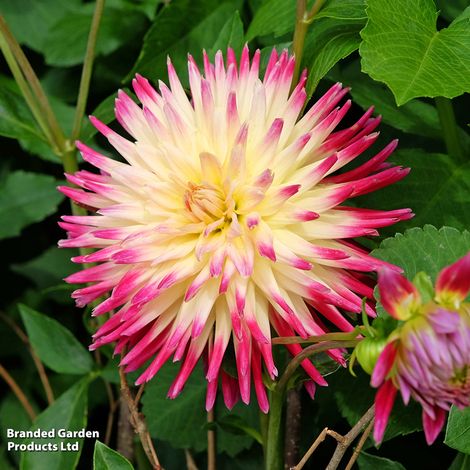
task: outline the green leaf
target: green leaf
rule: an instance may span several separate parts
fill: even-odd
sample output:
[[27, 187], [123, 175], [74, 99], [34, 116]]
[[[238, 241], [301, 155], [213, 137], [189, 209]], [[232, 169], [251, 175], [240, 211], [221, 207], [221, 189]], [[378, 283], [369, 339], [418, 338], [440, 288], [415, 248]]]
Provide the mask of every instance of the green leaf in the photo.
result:
[[363, 452], [361, 452], [358, 458], [358, 464], [360, 470], [378, 470], [376, 469], [385, 470], [406, 470], [404, 466], [398, 462], [393, 461], [385, 458], [373, 455]]
[[0, 135], [19, 140], [22, 147], [33, 153], [44, 155], [46, 160], [58, 162], [60, 158], [52, 153], [44, 135], [37, 125], [18, 88], [13, 81], [1, 76], [0, 79]]
[[33, 173], [29, 173], [22, 171], [16, 171], [9, 174], [1, 186], [0, 191], [0, 239], [18, 235], [22, 229], [31, 224], [42, 220], [47, 216], [55, 212], [59, 203], [63, 200], [63, 196], [56, 190], [56, 182], [54, 178], [48, 175]]
[[157, 17], [145, 37], [142, 51], [133, 69], [129, 74], [128, 79], [138, 72], [151, 79], [164, 79], [167, 75], [166, 63], [168, 54], [183, 82], [187, 84], [187, 53], [192, 53], [197, 61], [201, 57], [202, 48], [211, 48], [226, 23], [241, 6], [241, 0], [220, 3], [216, 0], [177, 0], [166, 5]]
[[423, 96], [430, 97], [443, 96], [451, 98], [470, 90], [470, 7], [465, 10], [448, 28], [436, 31], [437, 12], [433, 0], [418, 0], [411, 2], [404, 0], [398, 0], [391, 2], [387, 0], [369, 0], [367, 10], [368, 22], [361, 34], [363, 41], [360, 47], [360, 52], [362, 59], [362, 69], [375, 80], [386, 83], [392, 91], [399, 106], [413, 98]]
[[[79, 10], [64, 17], [54, 24], [44, 42], [42, 49], [44, 53], [46, 62], [50, 65], [64, 67], [80, 64], [84, 60], [88, 36], [93, 16], [94, 4], [84, 6]], [[106, 7], [100, 25], [95, 52], [96, 56], [110, 54], [129, 41], [134, 40], [139, 32], [145, 28], [147, 21], [143, 13], [136, 11]]]
[[[256, 37], [272, 34], [277, 37], [293, 31], [295, 26], [296, 12], [296, 0], [266, 0], [256, 12], [247, 32], [247, 40], [250, 41]], [[326, 18], [350, 23], [357, 22], [364, 23], [366, 17], [364, 9], [364, 0], [328, 0], [314, 18], [313, 24], [309, 27], [311, 31], [318, 27], [315, 20], [320, 20]], [[307, 5], [312, 6], [313, 1], [309, 1]], [[304, 48], [306, 53], [309, 48]]]
[[307, 93], [310, 97], [320, 81], [338, 61], [348, 56], [358, 48], [360, 43], [360, 37], [359, 33], [362, 27], [362, 23], [350, 23], [334, 19], [326, 18], [313, 23], [306, 37], [305, 49], [303, 63], [307, 65], [308, 73]]
[[444, 441], [448, 446], [466, 454], [470, 454], [470, 407], [460, 410], [453, 405], [449, 414], [445, 437]]
[[419, 271], [425, 271], [434, 282], [438, 273], [444, 268], [466, 254], [470, 249], [470, 233], [466, 231], [461, 232], [454, 228], [444, 227], [439, 230], [427, 224], [424, 228], [415, 228], [408, 230], [403, 234], [398, 234], [393, 238], [389, 238], [383, 241], [378, 249], [372, 251], [371, 255], [378, 258], [402, 267], [408, 279], [413, 279]]
[[450, 22], [452, 21], [461, 14], [464, 9], [468, 6], [468, 0], [436, 0], [436, 4], [440, 13], [440, 15]]
[[409, 227], [430, 224], [437, 226], [450, 225], [460, 229], [470, 228], [470, 213], [468, 209], [470, 201], [470, 162], [460, 165], [447, 155], [428, 153], [419, 149], [410, 149], [396, 152], [388, 160], [412, 169], [407, 177], [391, 186], [384, 188], [377, 192], [357, 199], [359, 205], [367, 203], [367, 207], [374, 207], [382, 209], [395, 209], [401, 207], [410, 207], [416, 215], [411, 221], [402, 222], [397, 226], [402, 230]]
[[[171, 384], [175, 378], [179, 368], [178, 364], [167, 363], [159, 372], [157, 376], [147, 385], [142, 399], [143, 407], [143, 412], [146, 416], [150, 432], [153, 437], [167, 441], [174, 448], [191, 448], [198, 452], [205, 450], [207, 446], [207, 427], [205, 407], [206, 384], [200, 365], [197, 366], [190, 376], [182, 393], [174, 400], [167, 399], [166, 395]], [[218, 453], [225, 452], [232, 456], [251, 446], [253, 439], [250, 435], [236, 433], [236, 440], [233, 433], [229, 432], [229, 428], [223, 426], [224, 420], [229, 413], [221, 402], [216, 408], [216, 424], [221, 423], [218, 427], [217, 442], [217, 449]], [[257, 425], [258, 415], [254, 408], [240, 405], [234, 408], [231, 413], [239, 415], [245, 423], [237, 422], [237, 429], [246, 426], [253, 427]]]
[[35, 351], [46, 366], [59, 373], [74, 374], [80, 375], [90, 372], [93, 366], [93, 362], [90, 355], [82, 345], [77, 340], [70, 331], [55, 320], [51, 318], [20, 304], [19, 309], [31, 343]]
[[268, 0], [263, 2], [262, 6], [258, 9], [251, 22], [246, 35], [247, 42], [257, 37], [272, 34], [276, 37], [281, 36], [294, 30], [296, 15], [296, 4], [295, 0]]
[[36, 51], [41, 52], [44, 42], [47, 38], [55, 23], [66, 16], [81, 4], [81, 0], [2, 0], [0, 7], [0, 12], [5, 18], [16, 39], [21, 43], [26, 45]]
[[131, 470], [134, 468], [128, 460], [117, 452], [109, 448], [109, 447], [97, 440], [95, 444], [93, 459], [93, 470]]
[[367, 18], [365, 11], [365, 0], [329, 0], [321, 10], [315, 15], [314, 20], [317, 20], [323, 18], [329, 18], [346, 21], [357, 21], [363, 24]]
[[[348, 371], [341, 371], [331, 376], [330, 382], [330, 387], [334, 390], [335, 400], [342, 415], [352, 427], [374, 402], [375, 395], [377, 390], [371, 387], [369, 383], [371, 377], [357, 370], [358, 376], [353, 378]], [[387, 427], [384, 438], [384, 442], [400, 435], [404, 435], [422, 430], [421, 419], [421, 409], [414, 401], [405, 407], [400, 399], [396, 399]]]
[[[20, 145], [31, 154], [36, 155], [45, 160], [57, 163], [61, 163], [59, 156], [54, 153], [50, 145], [29, 109], [16, 83], [11, 79], [0, 75], [0, 135], [18, 140]], [[60, 125], [67, 135], [72, 131], [75, 107], [66, 104], [54, 96], [49, 96], [49, 101], [53, 111]]]
[[70, 260], [78, 252], [67, 249], [61, 249], [57, 247], [52, 247], [42, 253], [37, 257], [24, 263], [11, 265], [11, 270], [30, 279], [38, 288], [43, 289], [56, 285], [61, 282], [63, 278], [71, 274], [76, 268]]
[[209, 57], [214, 57], [216, 52], [219, 50], [225, 52], [229, 46], [232, 47], [237, 55], [241, 52], [244, 44], [244, 33], [243, 24], [241, 21], [240, 16], [238, 11], [236, 11], [231, 18], [227, 20], [209, 53]]
[[[33, 441], [39, 444], [51, 444], [57, 446], [58, 451], [40, 452], [28, 451], [21, 454], [20, 470], [70, 470], [75, 469], [80, 456], [83, 445], [83, 438], [61, 438], [57, 436], [57, 430], [62, 429], [73, 431], [78, 431], [86, 427], [87, 417], [87, 394], [90, 378], [86, 377], [77, 383], [63, 394], [51, 405], [36, 418], [31, 430], [41, 429], [46, 431], [55, 430], [57, 437], [42, 439], [27, 439], [22, 443], [27, 444]], [[79, 451], [60, 451], [61, 446], [78, 442]]]
[[[9, 441], [19, 444], [24, 440], [20, 438], [7, 438], [7, 429], [14, 429], [18, 430], [27, 429], [31, 426], [31, 419], [18, 400], [17, 397], [10, 393], [3, 400], [0, 407], [0, 430], [2, 441], [5, 443]], [[20, 455], [20, 451], [9, 450], [13, 458], [19, 462]], [[4, 469], [0, 463], [0, 468]], [[32, 403], [35, 410], [36, 406]]]
[[426, 102], [416, 99], [411, 100], [397, 108], [392, 92], [385, 85], [375, 81], [360, 71], [359, 62], [355, 62], [342, 71], [341, 80], [345, 85], [351, 87], [351, 94], [355, 103], [359, 104], [362, 108], [367, 109], [373, 104], [376, 114], [381, 115], [384, 123], [408, 133], [419, 135], [433, 139], [441, 139], [441, 128], [436, 107]]
[[453, 461], [448, 470], [470, 470], [470, 454], [458, 453], [456, 457]]

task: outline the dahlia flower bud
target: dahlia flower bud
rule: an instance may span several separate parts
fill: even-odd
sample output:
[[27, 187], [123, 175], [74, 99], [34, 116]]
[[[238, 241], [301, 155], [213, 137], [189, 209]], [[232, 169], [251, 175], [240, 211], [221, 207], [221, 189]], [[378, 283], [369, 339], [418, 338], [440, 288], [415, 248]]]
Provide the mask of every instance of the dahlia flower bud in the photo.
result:
[[421, 303], [421, 297], [414, 285], [405, 278], [393, 271], [385, 269], [380, 271], [378, 284], [382, 303], [388, 313], [397, 319], [403, 321], [389, 337], [387, 343], [378, 360], [371, 377], [371, 384], [375, 387], [379, 387], [375, 402], [376, 412], [374, 438], [379, 443], [382, 439], [398, 389], [406, 405], [412, 398], [422, 405], [422, 420], [427, 443], [432, 444], [443, 427], [447, 414], [452, 404], [462, 409], [470, 405], [470, 304], [464, 302], [465, 298], [470, 290], [470, 253], [455, 263], [442, 270], [437, 279], [434, 301]]
[[[101, 299], [92, 315], [110, 315], [95, 334], [92, 348], [115, 342], [115, 354], [127, 351], [120, 364], [132, 372], [149, 361], [136, 383], [148, 382], [170, 358], [183, 364], [168, 393], [171, 398], [177, 397], [201, 356], [205, 360], [208, 385], [206, 408], [211, 409], [220, 383], [227, 407], [232, 407], [239, 397], [249, 403], [252, 379], [261, 410], [269, 409], [262, 371], [274, 379], [277, 373], [272, 354], [271, 335], [308, 337], [328, 331], [321, 317], [344, 332], [354, 328], [341, 311], [361, 313], [361, 297], [373, 298], [369, 273], [387, 265], [347, 238], [377, 235], [377, 229], [412, 217], [410, 209], [386, 211], [362, 209], [345, 204], [346, 200], [381, 188], [403, 178], [410, 170], [385, 163], [398, 143], [394, 141], [358, 167], [336, 174], [374, 144], [380, 119], [372, 117], [372, 107], [350, 127], [336, 130], [352, 103], [339, 104], [348, 91], [337, 83], [300, 118], [306, 99], [306, 72], [291, 90], [295, 61], [287, 52], [272, 52], [263, 78], [259, 77], [260, 51], [256, 51], [250, 62], [248, 47], [244, 47], [239, 63], [232, 49], [228, 50], [226, 62], [219, 50], [213, 64], [205, 53], [203, 74], [191, 56], [188, 61], [190, 97], [183, 88], [172, 63], [168, 61], [169, 87], [160, 81], [158, 92], [144, 77], [136, 76], [132, 86], [142, 106], [137, 105], [125, 92], [119, 92], [115, 108], [117, 120], [131, 137], [126, 139], [92, 116], [91, 121], [123, 158], [124, 162], [108, 158], [81, 143], [76, 143], [85, 161], [100, 170], [99, 174], [84, 169], [66, 178], [77, 187], [60, 187], [61, 191], [78, 203], [97, 211], [90, 216], [65, 216], [60, 224], [69, 233], [59, 246], [96, 248], [95, 252], [72, 259], [78, 263], [99, 263], [67, 278], [67, 282], [89, 284], [72, 293], [79, 307]], [[308, 358], [301, 363], [310, 380], [306, 385], [309, 392], [326, 381]], [[236, 357], [237, 377], [225, 373], [223, 362], [226, 351]], [[303, 351], [299, 343], [286, 345], [293, 356]], [[330, 357], [345, 365], [341, 351], [329, 351]], [[375, 314], [372, 305], [367, 306], [369, 316]]]
[[370, 336], [363, 339], [356, 345], [350, 360], [350, 369], [356, 359], [364, 371], [370, 375], [371, 374], [380, 355], [387, 343], [387, 339], [384, 337], [376, 337]]

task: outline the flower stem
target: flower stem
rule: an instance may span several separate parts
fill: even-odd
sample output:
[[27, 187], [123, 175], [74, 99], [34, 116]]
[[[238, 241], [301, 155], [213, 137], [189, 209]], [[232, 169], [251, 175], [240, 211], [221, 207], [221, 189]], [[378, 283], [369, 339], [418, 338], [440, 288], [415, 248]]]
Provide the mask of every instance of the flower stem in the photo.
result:
[[151, 437], [146, 424], [145, 418], [138, 410], [133, 396], [128, 384], [123, 368], [119, 366], [119, 370], [121, 389], [121, 397], [127, 405], [130, 415], [130, 421], [135, 430], [138, 435], [145, 453], [154, 470], [161, 470], [161, 466], [158, 459]]
[[350, 339], [352, 340], [336, 341], [327, 341], [309, 346], [291, 360], [279, 380], [276, 386], [276, 390], [281, 391], [285, 391], [289, 380], [292, 375], [304, 359], [318, 353], [331, 349], [353, 347], [361, 340], [359, 339]]
[[2, 377], [9, 386], [12, 391], [18, 399], [32, 421], [36, 418], [36, 414], [30, 403], [28, 399], [22, 390], [13, 378], [4, 367], [0, 363], [0, 377]]
[[325, 0], [315, 0], [315, 1], [311, 9], [307, 12], [307, 0], [297, 0], [297, 7], [296, 20], [293, 41], [293, 51], [295, 58], [295, 67], [292, 82], [292, 90], [298, 82], [304, 47], [305, 39], [309, 26], [316, 14], [324, 4]]
[[326, 341], [343, 341], [354, 340], [357, 336], [361, 334], [361, 327], [356, 327], [353, 331], [345, 333], [326, 333], [322, 335], [316, 336], [311, 336], [307, 338], [301, 338], [296, 336], [290, 337], [278, 337], [272, 339], [272, 344], [291, 344], [314, 343], [318, 343]]
[[[62, 159], [65, 172], [71, 174], [75, 173], [78, 169], [77, 154], [74, 142], [79, 136], [88, 98], [91, 77], [93, 66], [96, 43], [100, 24], [104, 8], [105, 0], [97, 0], [96, 3], [89, 34], [83, 68], [82, 71], [75, 113], [72, 133], [69, 140], [67, 140]], [[72, 211], [74, 215], [86, 215], [87, 211], [81, 207], [71, 203]]]
[[28, 338], [26, 334], [12, 319], [2, 312], [0, 312], [0, 317], [17, 335], [20, 339], [27, 347], [29, 351], [37, 370], [49, 405], [54, 402], [54, 395], [47, 376], [44, 366], [32, 347]]
[[55, 153], [59, 156], [63, 150], [65, 138], [61, 129], [50, 106], [49, 102], [35, 73], [17, 41], [11, 32], [4, 18], [0, 15], [0, 46], [13, 76], [21, 91], [35, 119]]
[[76, 108], [72, 133], [71, 138], [72, 143], [79, 137], [83, 118], [85, 112], [93, 66], [96, 44], [99, 28], [104, 8], [105, 0], [97, 0], [96, 3], [89, 34], [83, 68], [82, 71]]
[[284, 390], [272, 390], [271, 395], [269, 416], [265, 457], [265, 470], [283, 470], [283, 431], [282, 420], [284, 397], [285, 395]]
[[452, 105], [452, 103], [450, 99], [442, 97], [436, 97], [435, 100], [442, 129], [444, 139], [449, 155], [461, 161], [465, 158], [463, 150], [460, 144], [459, 131]]
[[318, 353], [331, 349], [351, 347], [355, 346], [361, 339], [352, 338], [346, 340], [328, 341], [324, 341], [320, 343], [311, 345], [306, 348], [291, 360], [277, 383], [271, 393], [269, 418], [266, 447], [265, 456], [265, 465], [266, 470], [281, 470], [283, 467], [283, 432], [282, 419], [284, 398], [287, 391], [289, 380], [294, 372], [304, 359]]
[[[207, 432], [207, 440], [208, 444], [207, 457], [208, 457], [207, 470], [216, 470], [216, 440], [215, 431], [213, 428], [209, 428]], [[209, 425], [213, 425], [215, 420], [215, 416], [214, 409], [207, 412], [207, 422]]]

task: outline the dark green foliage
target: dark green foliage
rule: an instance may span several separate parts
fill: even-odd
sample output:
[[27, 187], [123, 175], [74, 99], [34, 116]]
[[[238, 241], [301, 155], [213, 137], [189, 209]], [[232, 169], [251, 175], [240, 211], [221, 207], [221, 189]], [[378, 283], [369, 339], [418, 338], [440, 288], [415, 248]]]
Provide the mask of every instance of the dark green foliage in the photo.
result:
[[[0, 63], [0, 239], [2, 244], [0, 326], [0, 363], [23, 391], [37, 417], [33, 423], [13, 392], [0, 377], [0, 469], [41, 470], [149, 470], [145, 453], [131, 429], [135, 457], [130, 461], [118, 452], [119, 359], [108, 346], [95, 355], [87, 350], [101, 317], [90, 320], [90, 309], [78, 310], [70, 297], [71, 289], [62, 279], [79, 268], [69, 261], [78, 251], [59, 249], [56, 242], [65, 235], [56, 225], [61, 214], [70, 213], [70, 206], [55, 188], [64, 180], [60, 151], [52, 149], [13, 78], [5, 60]], [[382, 230], [379, 239], [363, 241], [376, 257], [401, 266], [409, 279], [424, 270], [434, 281], [439, 270], [470, 251], [470, 140], [468, 129], [470, 78], [470, 8], [467, 0], [326, 0], [307, 31], [301, 65], [308, 70], [308, 107], [336, 80], [351, 88], [352, 106], [345, 125], [350, 126], [371, 104], [382, 117], [381, 138], [370, 152], [377, 152], [391, 139], [400, 138], [400, 146], [389, 161], [412, 169], [409, 176], [395, 185], [353, 200], [352, 205], [388, 210], [410, 207], [416, 215], [413, 219]], [[107, 0], [100, 28], [86, 110], [114, 128], [114, 102], [118, 87], [130, 93], [133, 75], [140, 72], [154, 83], [168, 81], [166, 66], [168, 55], [187, 89], [187, 52], [201, 65], [203, 48], [212, 59], [218, 50], [232, 46], [238, 56], [244, 44], [261, 50], [261, 70], [263, 74], [272, 48], [292, 50], [297, 0]], [[251, 405], [238, 404], [229, 412], [219, 396], [216, 402], [214, 423], [209, 426], [205, 409], [206, 382], [202, 363], [197, 366], [180, 396], [173, 401], [165, 397], [180, 365], [168, 363], [146, 387], [141, 402], [160, 460], [166, 470], [185, 469], [189, 454], [200, 470], [207, 467], [207, 430], [214, 429], [217, 436], [217, 469], [256, 470], [263, 468], [263, 427], [253, 389]], [[67, 139], [71, 133], [94, 2], [83, 0], [0, 0], [0, 11], [43, 84], [58, 122]], [[405, 407], [398, 397], [383, 444], [379, 448], [368, 438], [355, 466], [360, 470], [446, 469], [470, 470], [470, 410], [451, 410], [445, 435], [440, 435], [434, 447], [428, 450], [421, 429], [420, 408], [415, 403]], [[327, 377], [329, 387], [319, 388], [313, 401], [301, 390], [302, 412], [299, 459], [325, 426], [345, 434], [372, 404], [376, 393], [365, 374], [354, 377], [323, 354], [315, 357], [315, 363]], [[79, 439], [80, 452], [29, 452], [7, 451], [7, 442], [28, 444], [31, 440], [7, 439], [7, 428], [20, 430], [62, 428], [74, 430], [85, 428], [99, 431], [99, 439]], [[462, 150], [457, 157], [448, 149], [435, 97], [450, 98], [456, 117], [454, 140]], [[111, 156], [110, 148], [84, 116], [79, 139]], [[325, 469], [335, 448], [330, 437], [322, 443], [305, 469]], [[44, 366], [56, 401], [50, 403], [29, 349]], [[281, 374], [289, 358], [281, 346], [273, 346]], [[110, 402], [116, 413], [109, 441], [105, 441]], [[388, 331], [393, 323], [378, 305], [379, 323]], [[290, 384], [301, 388], [306, 376], [301, 370], [294, 374]], [[128, 375], [133, 394], [138, 391], [132, 385], [141, 370]], [[234, 364], [223, 364], [228, 372]], [[58, 438], [46, 442], [68, 442]], [[360, 323], [355, 313], [351, 321]]]

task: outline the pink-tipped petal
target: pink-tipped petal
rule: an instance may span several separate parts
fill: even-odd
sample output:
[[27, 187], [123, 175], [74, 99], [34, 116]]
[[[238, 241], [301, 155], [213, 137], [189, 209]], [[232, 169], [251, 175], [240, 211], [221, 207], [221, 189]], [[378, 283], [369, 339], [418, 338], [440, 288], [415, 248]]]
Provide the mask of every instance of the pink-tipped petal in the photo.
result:
[[391, 380], [388, 380], [381, 386], [376, 395], [375, 404], [374, 433], [373, 431], [374, 439], [378, 444], [382, 441], [394, 403], [397, 391]]
[[413, 284], [404, 277], [395, 271], [383, 267], [379, 272], [378, 284], [379, 288], [381, 302], [386, 311], [396, 319], [405, 319], [409, 317], [410, 311], [420, 299], [419, 293]]

